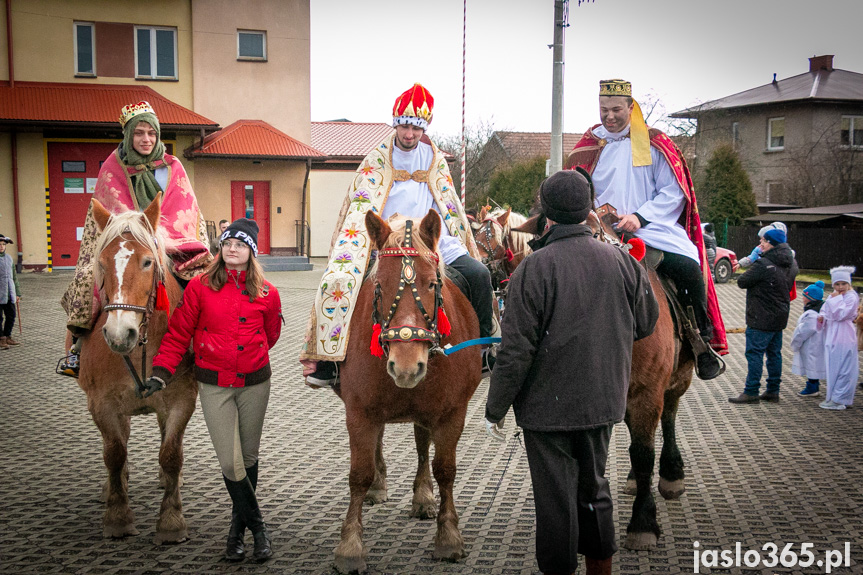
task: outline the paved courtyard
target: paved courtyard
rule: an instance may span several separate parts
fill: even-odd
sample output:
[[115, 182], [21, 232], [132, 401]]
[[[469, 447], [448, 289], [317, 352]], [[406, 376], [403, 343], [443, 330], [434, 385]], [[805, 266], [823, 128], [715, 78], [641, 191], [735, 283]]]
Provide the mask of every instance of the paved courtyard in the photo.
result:
[[[313, 391], [303, 385], [296, 354], [321, 270], [269, 275], [281, 292], [287, 324], [271, 355], [274, 371], [272, 392], [261, 452], [259, 496], [274, 539], [275, 558], [266, 564], [229, 564], [221, 559], [231, 506], [199, 407], [186, 430], [183, 502], [191, 539], [181, 545], [157, 547], [152, 542], [161, 495], [157, 475], [158, 429], [153, 415], [134, 418], [129, 449], [131, 498], [140, 535], [119, 541], [101, 538], [103, 505], [97, 500], [104, 477], [100, 435], [88, 415], [85, 396], [73, 379], [54, 375], [54, 365], [62, 353], [64, 315], [57, 302], [71, 275], [67, 272], [22, 276], [23, 345], [0, 353], [0, 506], [0, 573], [29, 574], [269, 573], [329, 575], [348, 498], [349, 449], [342, 402], [330, 391]], [[728, 372], [712, 382], [695, 381], [681, 403], [678, 419], [679, 444], [686, 464], [687, 491], [677, 502], [657, 498], [658, 519], [663, 533], [653, 552], [619, 551], [613, 573], [826, 573], [825, 551], [850, 549], [850, 567], [833, 568], [832, 573], [863, 573], [863, 401], [845, 413], [817, 409], [818, 400], [795, 397], [803, 379], [790, 374], [791, 354], [786, 346], [803, 303], [797, 300], [787, 332], [781, 403], [733, 406], [726, 399], [741, 392], [746, 370], [743, 333], [729, 333]], [[471, 402], [459, 451], [455, 495], [468, 557], [455, 565], [432, 560], [435, 523], [408, 518], [416, 457], [410, 425], [390, 425], [384, 438], [389, 470], [389, 502], [365, 509], [364, 521], [370, 574], [467, 573], [528, 575], [538, 572], [534, 557], [534, 517], [527, 461], [523, 448], [512, 440], [514, 417], [507, 417], [508, 444], [492, 442], [483, 431], [483, 416], [488, 380], [483, 381]], [[694, 544], [701, 550], [761, 549], [767, 542], [799, 552], [801, 543], [811, 543], [816, 562], [809, 568], [762, 567], [755, 569], [694, 567]], [[609, 464], [619, 542], [624, 538], [633, 498], [621, 493], [629, 467], [627, 430], [620, 424], [613, 434]], [[717, 287], [727, 328], [743, 328], [744, 294], [733, 282]]]

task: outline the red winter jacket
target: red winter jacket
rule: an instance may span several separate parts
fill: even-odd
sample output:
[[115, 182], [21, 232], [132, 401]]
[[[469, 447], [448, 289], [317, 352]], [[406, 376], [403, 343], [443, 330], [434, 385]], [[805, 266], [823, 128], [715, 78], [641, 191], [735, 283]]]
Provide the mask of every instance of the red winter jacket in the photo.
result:
[[200, 275], [190, 281], [170, 320], [168, 329], [153, 360], [153, 375], [169, 381], [192, 342], [194, 355], [196, 379], [202, 382], [227, 387], [242, 387], [266, 381], [271, 375], [268, 350], [273, 347], [279, 338], [283, 321], [279, 293], [273, 285], [265, 281], [263, 289], [265, 294], [250, 302], [245, 287], [245, 271], [239, 272], [227, 270], [228, 280], [218, 293], [202, 283]]

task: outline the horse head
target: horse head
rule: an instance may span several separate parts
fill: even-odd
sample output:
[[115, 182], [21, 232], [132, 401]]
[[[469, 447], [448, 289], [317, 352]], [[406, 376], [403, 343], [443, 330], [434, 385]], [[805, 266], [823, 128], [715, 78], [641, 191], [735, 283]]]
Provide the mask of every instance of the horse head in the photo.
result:
[[366, 214], [365, 225], [378, 251], [378, 258], [370, 279], [375, 284], [374, 316], [380, 325], [380, 342], [387, 356], [387, 371], [398, 387], [412, 389], [426, 376], [430, 349], [438, 347], [441, 335], [437, 329], [442, 307], [443, 272], [436, 246], [441, 233], [441, 222], [437, 212], [432, 209], [420, 222], [418, 233], [411, 220], [399, 220], [387, 223], [371, 211]]
[[111, 215], [97, 199], [91, 199], [93, 215], [101, 235], [96, 246], [97, 262], [95, 273], [96, 285], [100, 287], [100, 297], [108, 316], [102, 330], [106, 342], [112, 351], [124, 355], [132, 351], [139, 341], [146, 342], [146, 326], [155, 304], [158, 282], [163, 279], [165, 258], [164, 243], [156, 240], [156, 232], [161, 212], [161, 191], [143, 213], [132, 211]]

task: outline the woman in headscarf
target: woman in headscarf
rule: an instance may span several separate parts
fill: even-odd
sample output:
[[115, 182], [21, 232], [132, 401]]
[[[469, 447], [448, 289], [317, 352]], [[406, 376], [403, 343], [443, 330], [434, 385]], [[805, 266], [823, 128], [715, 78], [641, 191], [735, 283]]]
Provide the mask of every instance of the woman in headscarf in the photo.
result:
[[[120, 213], [129, 210], [143, 211], [153, 200], [159, 192], [163, 192], [160, 225], [165, 234], [166, 250], [171, 259], [173, 272], [183, 284], [203, 271], [214, 257], [209, 252], [205, 223], [187, 175], [179, 159], [165, 152], [165, 146], [160, 137], [160, 124], [150, 103], [142, 102], [125, 106], [121, 111], [120, 123], [123, 129], [123, 140], [103, 164], [100, 170], [93, 197], [112, 213]], [[89, 332], [100, 312], [98, 292], [94, 288], [93, 269], [98, 231], [90, 208], [86, 217], [75, 275], [60, 303], [67, 313], [67, 348], [70, 354], [59, 368], [65, 375], [78, 376], [77, 339]]]

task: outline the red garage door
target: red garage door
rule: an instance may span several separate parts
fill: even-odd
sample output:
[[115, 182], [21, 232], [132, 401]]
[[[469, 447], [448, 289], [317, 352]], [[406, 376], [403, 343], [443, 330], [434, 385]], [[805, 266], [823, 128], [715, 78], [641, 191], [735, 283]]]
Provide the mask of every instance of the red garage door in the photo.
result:
[[54, 268], [74, 267], [77, 261], [81, 235], [92, 194], [101, 164], [117, 147], [117, 143], [100, 143], [48, 142], [48, 153], [49, 194], [51, 222], [52, 259]]

